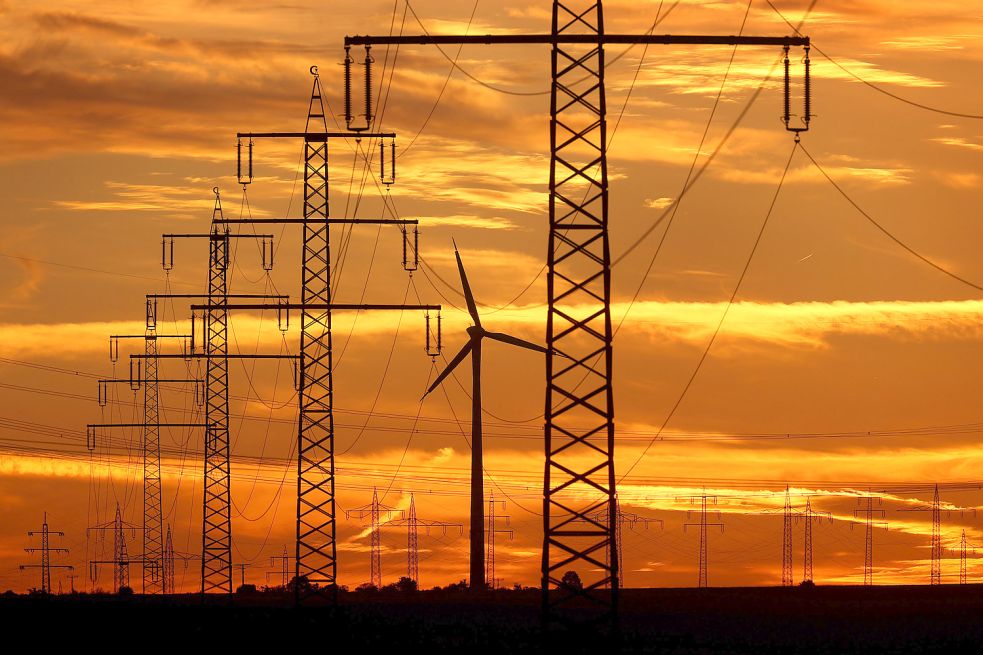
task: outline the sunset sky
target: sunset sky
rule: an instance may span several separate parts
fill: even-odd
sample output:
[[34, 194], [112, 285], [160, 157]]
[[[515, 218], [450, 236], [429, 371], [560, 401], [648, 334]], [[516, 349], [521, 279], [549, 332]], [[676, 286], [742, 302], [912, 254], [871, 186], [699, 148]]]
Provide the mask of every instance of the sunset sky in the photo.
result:
[[[695, 586], [698, 538], [687, 512], [705, 488], [725, 529], [710, 533], [709, 578], [712, 585], [775, 585], [781, 581], [782, 513], [786, 483], [796, 504], [831, 512], [834, 521], [815, 526], [817, 583], [862, 583], [865, 531], [853, 519], [859, 493], [876, 493], [888, 525], [875, 531], [875, 580], [880, 583], [928, 583], [932, 514], [900, 511], [925, 507], [939, 482], [943, 501], [944, 581], [958, 581], [960, 531], [983, 550], [983, 519], [970, 510], [983, 502], [983, 412], [979, 409], [983, 312], [980, 208], [983, 204], [983, 1], [763, 0], [605, 1], [607, 32], [693, 34], [737, 34], [761, 35], [788, 36], [787, 18], [813, 39], [813, 122], [797, 152], [782, 123], [779, 48], [745, 47], [721, 47], [609, 47], [607, 72], [615, 349], [616, 466], [622, 510], [665, 522], [624, 530], [626, 586]], [[124, 384], [105, 409], [96, 403], [96, 379], [128, 374], [107, 359], [109, 334], [142, 334], [145, 293], [204, 293], [208, 255], [202, 243], [178, 242], [174, 271], [160, 271], [160, 234], [206, 231], [218, 185], [227, 217], [299, 216], [302, 203], [301, 143], [257, 141], [254, 181], [245, 195], [235, 180], [235, 132], [303, 129], [312, 82], [308, 67], [318, 64], [333, 129], [342, 109], [341, 66], [345, 34], [547, 33], [550, 2], [447, 0], [243, 3], [226, 0], [0, 1], [0, 223], [0, 591], [39, 585], [25, 549], [45, 510], [85, 588], [112, 586], [108, 569], [92, 581], [83, 563], [112, 551], [85, 528], [111, 520], [118, 502], [130, 523], [142, 523], [140, 433], [120, 430], [91, 457], [85, 449], [85, 423], [141, 420], [142, 407]], [[387, 192], [362, 162], [377, 144], [332, 144], [332, 216], [379, 217], [386, 209], [420, 220], [422, 267], [410, 277], [401, 269], [401, 234], [394, 228], [333, 229], [337, 302], [442, 302], [445, 356], [458, 352], [468, 326], [450, 239], [457, 241], [487, 328], [544, 341], [549, 159], [549, 50], [546, 46], [437, 48], [373, 49], [381, 94], [378, 124], [399, 134], [398, 182]], [[423, 316], [409, 313], [335, 316], [339, 582], [353, 587], [369, 579], [369, 534], [364, 524], [343, 512], [368, 503], [375, 486], [387, 505], [405, 510], [413, 492], [420, 517], [467, 525], [471, 373], [467, 368], [421, 403], [420, 396], [445, 361], [426, 357]], [[231, 369], [234, 561], [250, 564], [246, 580], [263, 585], [270, 560], [294, 540], [296, 401], [288, 364], [234, 362]], [[498, 538], [497, 570], [504, 584], [538, 584], [542, 530], [544, 360], [533, 353], [489, 343], [483, 360], [487, 482], [515, 534]], [[201, 544], [201, 433], [162, 431], [165, 516], [178, 551], [194, 554]], [[237, 247], [230, 292], [299, 294], [299, 230], [265, 226], [276, 236], [276, 268], [266, 276], [257, 249], [245, 240]], [[467, 531], [421, 535], [421, 585], [447, 584], [467, 576]], [[297, 353], [297, 320], [282, 334], [273, 313], [239, 313], [231, 322], [230, 343], [241, 352]], [[791, 154], [790, 169], [736, 298], [697, 376], [686, 387], [728, 305]], [[405, 573], [405, 527], [383, 531], [385, 583]], [[199, 416], [187, 387], [172, 385], [161, 394], [166, 420], [179, 423]], [[188, 331], [188, 304], [162, 305], [161, 335]], [[808, 158], [806, 151], [869, 217], [944, 273], [900, 246], [849, 203]], [[724, 138], [725, 145], [683, 199], [679, 196], [695, 159], [698, 171]], [[178, 566], [179, 589], [198, 587], [197, 562]], [[803, 523], [794, 525], [795, 578], [801, 579]], [[162, 375], [179, 378], [196, 372], [179, 361], [162, 364]], [[983, 578], [971, 551], [970, 577]]]

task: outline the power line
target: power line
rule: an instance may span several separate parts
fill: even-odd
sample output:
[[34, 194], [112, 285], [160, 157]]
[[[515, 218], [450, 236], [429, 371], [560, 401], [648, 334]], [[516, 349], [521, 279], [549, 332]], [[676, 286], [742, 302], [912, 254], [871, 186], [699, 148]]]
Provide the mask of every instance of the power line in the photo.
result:
[[[878, 92], [908, 105], [935, 113], [956, 117], [979, 120], [983, 120], [983, 115], [952, 111], [916, 102], [896, 94], [880, 86], [861, 77], [838, 62], [816, 45], [813, 40], [811, 47], [838, 68], [861, 83]], [[766, 0], [767, 3], [776, 14], [797, 33], [801, 35], [799, 29], [790, 22], [774, 5], [770, 0]]]
[[743, 283], [770, 219], [781, 191], [798, 145], [796, 140], [792, 148], [770, 205], [758, 232], [754, 243], [727, 304], [714, 331], [694, 369], [674, 404], [667, 415], [659, 430], [639, 456], [618, 480], [624, 480], [645, 456], [678, 410], [706, 360], [722, 328], [730, 309], [733, 305]]
[[798, 146], [813, 164], [839, 193], [869, 222], [897, 245], [916, 258], [934, 269], [955, 280], [978, 291], [983, 291], [983, 286], [959, 275], [936, 263], [920, 253], [896, 236], [875, 219], [866, 211], [836, 182], [800, 142]]

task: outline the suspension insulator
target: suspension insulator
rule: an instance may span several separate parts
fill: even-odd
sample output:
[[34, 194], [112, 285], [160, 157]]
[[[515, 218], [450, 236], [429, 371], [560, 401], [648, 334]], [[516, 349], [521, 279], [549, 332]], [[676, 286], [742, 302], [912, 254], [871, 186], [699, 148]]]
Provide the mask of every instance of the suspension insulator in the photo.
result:
[[[193, 329], [192, 331], [192, 335], [181, 340], [182, 345], [182, 349], [183, 359], [188, 362], [190, 362], [194, 353], [193, 352], [194, 346]], [[193, 324], [193, 318], [192, 320], [192, 326]]]
[[285, 333], [289, 331], [290, 318], [289, 311], [289, 307], [278, 306], [277, 311], [277, 315], [278, 327], [281, 332]]
[[109, 342], [109, 358], [112, 363], [117, 363], [119, 356], [119, 339], [114, 337], [110, 337]]
[[299, 365], [298, 360], [295, 359], [293, 362], [293, 366], [292, 370], [293, 374], [293, 383], [295, 391], [299, 391], [300, 387], [299, 382]]
[[403, 266], [404, 270], [411, 273], [417, 270], [419, 264], [418, 249], [419, 235], [418, 228], [414, 225], [412, 241], [411, 243], [408, 230], [404, 228], [402, 232], [403, 240]]
[[791, 119], [790, 110], [790, 70], [789, 47], [785, 45], [784, 50], [784, 104], [783, 121], [788, 129]]
[[386, 164], [386, 149], [384, 141], [380, 140], [380, 155], [379, 159], [380, 167], [380, 179], [382, 183], [388, 187], [395, 182], [395, 140], [393, 139], [390, 144], [390, 158], [388, 170]]
[[196, 321], [197, 317], [195, 312], [192, 312], [191, 319], [190, 342], [190, 352], [193, 356], [195, 352], [195, 339]]
[[344, 71], [344, 116], [346, 125], [350, 130], [353, 119], [352, 110], [351, 94], [352, 84], [352, 73], [351, 66], [354, 61], [350, 54], [350, 46], [345, 46]]
[[441, 354], [442, 348], [442, 341], [441, 314], [438, 312], [436, 319], [437, 326], [436, 331], [436, 343], [432, 340], [431, 319], [429, 312], [425, 314], [426, 322], [426, 351], [428, 356], [435, 358]]
[[95, 427], [91, 426], [87, 426], [87, 434], [86, 441], [87, 449], [91, 451], [95, 450], [96, 444], [96, 431]]
[[273, 239], [272, 237], [268, 238], [264, 237], [262, 240], [262, 266], [265, 271], [272, 271], [274, 266], [274, 256]]
[[141, 386], [142, 377], [141, 364], [140, 360], [130, 359], [130, 369], [129, 381], [130, 387], [133, 391], [138, 391]]
[[206, 401], [205, 394], [205, 389], [204, 384], [199, 380], [194, 381], [194, 397], [196, 405], [200, 407], [204, 406]]
[[108, 402], [108, 382], [101, 379], [98, 383], [98, 403], [100, 407], [105, 407]]
[[162, 237], [162, 269], [165, 271], [169, 271], [173, 269], [174, 265], [174, 239], [172, 238]]
[[801, 133], [809, 131], [811, 115], [811, 87], [809, 53], [808, 47], [805, 48], [805, 55], [803, 59], [804, 66], [803, 93], [804, 114], [799, 117], [802, 124], [793, 126], [791, 121], [792, 117], [791, 110], [791, 85], [789, 48], [787, 45], [784, 49], [784, 68], [785, 72], [784, 83], [784, 111], [783, 120], [786, 130], [795, 134], [796, 141], [798, 141]]
[[374, 117], [372, 111], [372, 68], [371, 66], [374, 61], [371, 56], [371, 45], [365, 45], [365, 58], [364, 62], [365, 72], [365, 110], [366, 128], [370, 126]]
[[247, 145], [247, 167], [246, 174], [243, 176], [242, 155], [242, 144], [241, 139], [237, 139], [237, 179], [238, 183], [244, 186], [250, 184], [253, 179], [253, 150], [254, 144], [251, 138]]
[[157, 305], [157, 300], [149, 298], [146, 301], [146, 330], [156, 330]]
[[804, 60], [804, 112], [803, 121], [808, 128], [812, 115], [811, 104], [811, 85], [810, 62], [810, 48], [806, 45]]

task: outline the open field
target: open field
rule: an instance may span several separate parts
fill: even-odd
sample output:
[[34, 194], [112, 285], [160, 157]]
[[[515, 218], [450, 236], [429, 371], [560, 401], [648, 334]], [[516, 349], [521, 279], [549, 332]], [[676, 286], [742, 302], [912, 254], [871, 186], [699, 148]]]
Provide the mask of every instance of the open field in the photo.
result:
[[[261, 594], [236, 600], [235, 606], [202, 605], [196, 596], [179, 597], [162, 604], [138, 597], [123, 599], [110, 596], [0, 597], [0, 617], [9, 639], [21, 637], [52, 643], [87, 635], [107, 646], [106, 639], [119, 639], [128, 644], [143, 639], [155, 644], [241, 644], [251, 651], [269, 645], [295, 644], [327, 652], [351, 649], [405, 648], [412, 651], [472, 653], [477, 652], [611, 652], [615, 646], [596, 635], [564, 640], [561, 633], [545, 648], [539, 625], [539, 593], [535, 589], [471, 595], [456, 590], [382, 594], [342, 594], [338, 609], [292, 610], [282, 597]], [[622, 597], [623, 652], [663, 653], [854, 653], [977, 652], [983, 633], [983, 585], [927, 587], [822, 587], [816, 588], [626, 589]], [[562, 649], [553, 647], [559, 641], [568, 641]]]

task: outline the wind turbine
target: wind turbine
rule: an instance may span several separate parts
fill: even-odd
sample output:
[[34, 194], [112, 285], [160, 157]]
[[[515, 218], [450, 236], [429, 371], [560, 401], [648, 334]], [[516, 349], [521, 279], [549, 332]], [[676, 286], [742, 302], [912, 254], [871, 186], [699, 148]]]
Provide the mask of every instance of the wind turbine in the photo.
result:
[[472, 437], [470, 539], [470, 589], [481, 590], [486, 587], [484, 553], [484, 519], [481, 400], [481, 351], [482, 339], [486, 338], [542, 353], [549, 353], [547, 348], [506, 334], [487, 331], [482, 327], [472, 292], [455, 241], [454, 248], [468, 310], [474, 324], [466, 329], [470, 339], [428, 388], [424, 397], [430, 393], [470, 354], [472, 359]]

